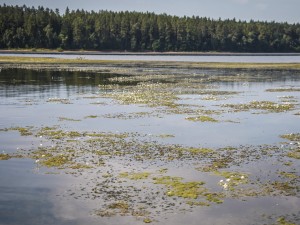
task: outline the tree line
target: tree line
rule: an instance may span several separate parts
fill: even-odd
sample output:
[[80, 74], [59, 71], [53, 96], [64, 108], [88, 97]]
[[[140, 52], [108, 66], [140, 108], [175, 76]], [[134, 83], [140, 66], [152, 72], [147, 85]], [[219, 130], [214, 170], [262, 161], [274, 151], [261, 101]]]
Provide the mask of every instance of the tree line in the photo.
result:
[[131, 12], [94, 11], [72, 10], [66, 9], [62, 16], [58, 9], [54, 10], [42, 7], [9, 6], [0, 4], [0, 49], [21, 48], [38, 48], [61, 49], [69, 50], [74, 49], [97, 50], [142, 51], [221, 51], [244, 52], [300, 52], [300, 24], [254, 21], [237, 21], [236, 19], [216, 20], [204, 17], [181, 17], [162, 14]]

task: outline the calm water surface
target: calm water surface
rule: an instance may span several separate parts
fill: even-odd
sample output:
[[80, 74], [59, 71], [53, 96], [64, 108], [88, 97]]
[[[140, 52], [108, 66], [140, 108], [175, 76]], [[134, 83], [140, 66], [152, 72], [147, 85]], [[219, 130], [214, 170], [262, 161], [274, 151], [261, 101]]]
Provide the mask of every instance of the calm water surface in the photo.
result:
[[[110, 73], [97, 73], [40, 71], [17, 69], [2, 69], [0, 73], [0, 136], [0, 152], [11, 154], [38, 148], [42, 146], [63, 144], [34, 135], [22, 136], [15, 130], [6, 131], [2, 129], [16, 127], [32, 127], [36, 128], [56, 126], [65, 131], [122, 133], [127, 132], [138, 133], [156, 143], [217, 149], [230, 146], [241, 148], [252, 146], [274, 145], [279, 146], [285, 141], [280, 135], [288, 133], [300, 133], [299, 112], [300, 91], [268, 92], [266, 90], [279, 88], [300, 89], [300, 74], [296, 72], [264, 71], [248, 71], [237, 74], [236, 71], [219, 71], [211, 70], [183, 71], [183, 76], [199, 79], [214, 77], [213, 81], [204, 83], [209, 86], [209, 91], [218, 91], [235, 92], [230, 94], [212, 96], [211, 94], [189, 93], [176, 94], [178, 98], [175, 102], [192, 107], [201, 107], [208, 110], [221, 110], [219, 114], [211, 115], [222, 122], [215, 123], [205, 122], [192, 122], [185, 118], [191, 115], [166, 112], [160, 107], [149, 107], [137, 104], [122, 104], [112, 97], [105, 95], [112, 92], [123, 93], [118, 90], [104, 88], [117, 83], [115, 78], [123, 76]], [[83, 170], [73, 175], [58, 169], [49, 169], [35, 163], [35, 159], [24, 157], [0, 161], [0, 224], [137, 224], [143, 224], [142, 219], [137, 219], [133, 216], [122, 216], [104, 217], [96, 216], [92, 212], [107, 200], [100, 198], [92, 198], [88, 193], [99, 180], [103, 171], [119, 171], [138, 170], [142, 168], [148, 171], [155, 171], [159, 168], [168, 168], [168, 175], [183, 177], [188, 180], [203, 180], [218, 192], [223, 190], [218, 184], [220, 178], [194, 169], [197, 162], [166, 162], [160, 161], [130, 162], [123, 164], [115, 158], [111, 158], [106, 165], [95, 170]], [[225, 198], [223, 204], [213, 204], [209, 207], [197, 207], [182, 211], [176, 209], [153, 214], [153, 224], [200, 224], [233, 224], [274, 224], [278, 218], [282, 216], [295, 223], [299, 223], [300, 200], [299, 193], [292, 195], [281, 194], [239, 198]], [[299, 186], [299, 160], [287, 159], [292, 163], [291, 167], [283, 166], [274, 155], [267, 158], [258, 158], [230, 167], [236, 171], [245, 171], [254, 177], [269, 180], [277, 178], [276, 171], [291, 170], [297, 177], [295, 182]], [[281, 103], [283, 99], [296, 105], [293, 110], [279, 113], [270, 113], [253, 110], [248, 111], [234, 112], [223, 105], [246, 103], [253, 101], [269, 101]], [[121, 87], [129, 89], [134, 88], [132, 83], [120, 82]], [[141, 112], [148, 113], [145, 117], [127, 117]], [[246, 78], [234, 80], [218, 79], [232, 77], [232, 75]], [[203, 61], [226, 60], [218, 57], [207, 58]], [[287, 61], [300, 60], [296, 57], [284, 56]], [[164, 134], [168, 134], [175, 138], [158, 138]], [[266, 62], [272, 62], [271, 58], [265, 58]], [[237, 57], [232, 61], [242, 60]], [[168, 78], [164, 77], [165, 81], [169, 82]], [[250, 61], [254, 59], [242, 58]], [[92, 114], [96, 118], [89, 118]], [[161, 210], [158, 205], [156, 211]], [[87, 58], [94, 56], [83, 56]]]
[[244, 54], [236, 55], [145, 55], [123, 54], [102, 54], [96, 55], [90, 54], [62, 54], [64, 53], [56, 54], [6, 54], [0, 53], [0, 56], [15, 56], [36, 57], [53, 58], [74, 59], [83, 58], [81, 59], [96, 60], [119, 60], [158, 61], [172, 61], [195, 62], [236, 62], [259, 63], [300, 63], [300, 54], [274, 54], [264, 55], [250, 54], [242, 55]]

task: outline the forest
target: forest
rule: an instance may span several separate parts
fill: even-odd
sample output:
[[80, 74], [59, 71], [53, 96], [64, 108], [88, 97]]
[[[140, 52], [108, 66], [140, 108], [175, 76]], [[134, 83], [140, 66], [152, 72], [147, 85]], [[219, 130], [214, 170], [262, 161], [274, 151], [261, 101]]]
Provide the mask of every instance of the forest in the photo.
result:
[[58, 9], [54, 10], [42, 7], [12, 6], [5, 5], [0, 5], [0, 49], [29, 49], [42, 48], [64, 50], [132, 51], [187, 51], [250, 52], [300, 52], [300, 23], [294, 24], [259, 21], [242, 21], [234, 19], [218, 20], [198, 16], [188, 17], [181, 17], [162, 14], [131, 12], [94, 11], [72, 10], [66, 9], [64, 13], [60, 13]]

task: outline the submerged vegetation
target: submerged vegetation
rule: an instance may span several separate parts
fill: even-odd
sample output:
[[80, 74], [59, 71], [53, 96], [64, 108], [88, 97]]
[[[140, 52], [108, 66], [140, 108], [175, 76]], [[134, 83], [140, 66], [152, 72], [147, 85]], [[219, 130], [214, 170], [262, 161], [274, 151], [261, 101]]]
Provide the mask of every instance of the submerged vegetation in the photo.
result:
[[0, 160], [7, 160], [11, 158], [13, 157], [8, 154], [2, 153], [0, 153]]
[[227, 107], [228, 107], [232, 108], [237, 111], [246, 111], [254, 109], [257, 110], [263, 110], [269, 112], [277, 112], [275, 113], [283, 112], [287, 111], [292, 110], [295, 108], [295, 105], [290, 103], [281, 104], [269, 101], [252, 101], [252, 102], [245, 104], [226, 104], [222, 106]]
[[217, 122], [219, 121], [211, 117], [207, 116], [199, 116], [197, 117], [188, 117], [186, 118], [187, 120], [197, 122], [197, 121], [204, 122]]
[[[283, 131], [276, 127], [272, 141], [265, 144], [258, 127], [244, 129], [245, 121], [244, 114], [250, 122], [260, 117], [266, 118], [273, 116], [277, 119], [287, 115], [297, 119], [293, 111], [299, 110], [299, 100], [297, 90], [285, 96], [277, 96], [276, 92], [266, 90], [273, 97], [265, 100], [255, 100], [256, 96], [252, 91], [250, 96], [241, 88], [232, 88], [237, 81], [241, 87], [249, 87], [252, 81], [261, 80], [276, 79], [275, 70], [263, 75], [257, 75], [257, 72], [249, 73], [245, 70], [236, 75], [232, 71], [215, 75], [219, 71], [180, 67], [167, 68], [162, 65], [155, 68], [123, 65], [119, 67], [112, 63], [111, 67], [101, 67], [98, 74], [84, 73], [93, 78], [94, 89], [88, 89], [87, 93], [82, 89], [76, 89], [76, 97], [68, 92], [73, 105], [55, 104], [70, 113], [53, 114], [48, 123], [44, 120], [34, 126], [10, 126], [0, 129], [0, 134], [5, 138], [13, 134], [18, 144], [17, 148], [11, 148], [0, 154], [0, 160], [24, 158], [31, 162], [37, 173], [48, 175], [72, 176], [77, 181], [62, 195], [94, 203], [92, 214], [101, 217], [111, 217], [126, 216], [145, 223], [155, 223], [168, 216], [199, 210], [211, 210], [227, 208], [233, 202], [242, 205], [244, 201], [254, 201], [249, 205], [256, 204], [257, 199], [272, 199], [290, 198], [292, 202], [300, 196], [299, 181], [300, 136], [298, 131]], [[39, 101], [52, 108], [53, 103], [64, 103], [64, 98], [57, 97], [51, 104], [48, 97]], [[86, 105], [89, 110], [74, 114], [73, 109], [77, 107], [77, 101]], [[281, 215], [272, 212], [271, 219], [262, 218], [263, 223], [271, 224]], [[292, 218], [286, 216], [276, 222], [282, 224], [297, 221], [298, 217]], [[230, 130], [240, 131], [241, 127], [246, 134], [240, 136]], [[240, 139], [256, 139], [247, 144]], [[236, 103], [246, 96], [247, 103]], [[90, 104], [96, 99], [100, 101], [99, 105]], [[164, 121], [171, 123], [162, 129]], [[247, 132], [258, 132], [253, 137]], [[262, 213], [268, 214], [269, 211], [264, 209]], [[71, 78], [69, 72], [65, 78]], [[73, 80], [79, 80], [77, 75]], [[207, 133], [212, 134], [208, 139]], [[236, 122], [230, 124], [226, 121]]]

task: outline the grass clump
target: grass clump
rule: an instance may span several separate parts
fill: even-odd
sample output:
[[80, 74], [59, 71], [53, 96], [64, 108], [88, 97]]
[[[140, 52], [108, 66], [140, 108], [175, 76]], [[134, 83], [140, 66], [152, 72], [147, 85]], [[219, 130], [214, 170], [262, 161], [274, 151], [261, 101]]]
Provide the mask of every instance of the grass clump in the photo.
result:
[[162, 134], [157, 137], [164, 138], [173, 138], [176, 136], [169, 134]]
[[82, 120], [76, 119], [75, 119], [64, 117], [59, 117], [59, 121], [66, 121], [75, 122], [79, 122]]
[[170, 197], [175, 196], [185, 198], [194, 199], [198, 198], [198, 196], [203, 194], [203, 193], [207, 190], [201, 186], [205, 183], [203, 182], [182, 182], [182, 178], [178, 177], [162, 176], [164, 177], [153, 178], [155, 184], [162, 184], [168, 187], [168, 191], [167, 189], [166, 195]]
[[300, 133], [293, 133], [289, 134], [285, 134], [280, 136], [282, 138], [286, 139], [290, 141], [300, 141]]
[[298, 179], [299, 177], [297, 174], [288, 172], [281, 171], [279, 174], [283, 177], [294, 180], [294, 179]]
[[125, 90], [121, 93], [117, 92], [105, 95], [108, 97], [114, 98], [115, 99], [123, 104], [129, 105], [130, 104], [139, 104], [146, 105], [150, 107], [154, 107], [163, 106], [170, 108], [176, 108], [178, 105], [174, 102], [179, 99], [175, 94], [168, 90], [166, 86], [161, 83], [155, 84], [143, 83], [136, 86], [135, 86], [133, 90]]
[[276, 113], [288, 111], [294, 109], [295, 105], [290, 103], [283, 104], [279, 104], [274, 102], [268, 101], [252, 101], [252, 102], [245, 104], [226, 104], [222, 106], [224, 107], [228, 107], [232, 108], [237, 111], [247, 111], [252, 109], [257, 110], [264, 110], [270, 112], [274, 112]]
[[277, 222], [276, 225], [295, 225], [297, 224], [288, 221], [283, 217], [279, 217], [281, 218], [278, 218], [276, 222]]
[[235, 172], [223, 171], [214, 171], [214, 174], [225, 178], [225, 180], [220, 180], [219, 183], [224, 189], [228, 189], [234, 191], [234, 187], [242, 184], [246, 184], [249, 182], [248, 177], [248, 175], [244, 173]]
[[120, 172], [119, 177], [123, 178], [127, 178], [131, 180], [139, 180], [146, 179], [152, 174], [148, 172], [145, 172], [133, 173], [123, 172], [125, 173], [121, 173]]
[[205, 148], [197, 148], [191, 147], [189, 148], [184, 148], [180, 149], [180, 150], [191, 153], [191, 154], [195, 154], [206, 155], [213, 154], [215, 151], [213, 149]]
[[91, 166], [86, 164], [78, 163], [73, 165], [72, 165], [68, 168], [75, 169], [90, 169], [94, 167]]
[[55, 155], [57, 156], [53, 156], [46, 158], [47, 159], [41, 161], [40, 164], [47, 167], [62, 167], [67, 164], [70, 164], [72, 162], [69, 158], [68, 156], [60, 155]]
[[87, 119], [89, 118], [93, 119], [99, 117], [96, 115], [90, 115], [83, 118]]
[[117, 202], [110, 204], [108, 207], [109, 209], [118, 210], [120, 211], [120, 213], [124, 214], [129, 212], [129, 207], [128, 203], [124, 202]]
[[12, 131], [17, 131], [19, 132], [21, 136], [29, 136], [33, 134], [31, 130], [29, 130], [33, 127], [10, 127], [12, 128], [8, 128], [0, 129], [0, 131], [5, 131], [3, 132]]
[[152, 223], [152, 220], [150, 218], [146, 218], [142, 221], [145, 223]]
[[287, 153], [287, 155], [289, 158], [300, 159], [300, 149]]
[[188, 117], [185, 119], [191, 121], [196, 122], [217, 122], [219, 121], [211, 117], [207, 116], [199, 116], [197, 117]]
[[0, 154], [0, 160], [8, 160], [12, 158], [9, 154], [1, 153]]
[[187, 205], [194, 206], [204, 206], [209, 207], [210, 205], [210, 204], [206, 202], [201, 202], [203, 201], [199, 202], [193, 201], [189, 201], [185, 203], [189, 204]]
[[278, 88], [274, 89], [268, 89], [265, 91], [270, 92], [300, 92], [300, 88]]
[[205, 193], [204, 196], [205, 196], [207, 201], [212, 202], [218, 204], [222, 204], [223, 202], [224, 201], [220, 198], [225, 197], [221, 194], [217, 193]]
[[37, 136], [46, 136], [53, 139], [73, 138], [77, 137], [81, 137], [82, 135], [82, 134], [76, 131], [72, 131], [68, 132], [67, 131], [57, 130], [56, 128], [52, 127], [44, 127], [46, 128], [42, 128], [37, 134]]

